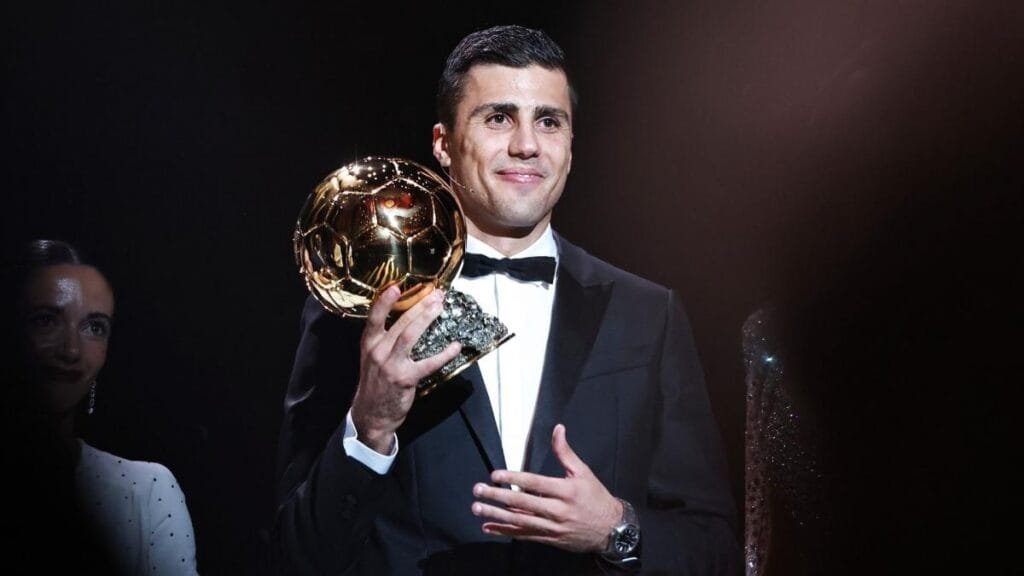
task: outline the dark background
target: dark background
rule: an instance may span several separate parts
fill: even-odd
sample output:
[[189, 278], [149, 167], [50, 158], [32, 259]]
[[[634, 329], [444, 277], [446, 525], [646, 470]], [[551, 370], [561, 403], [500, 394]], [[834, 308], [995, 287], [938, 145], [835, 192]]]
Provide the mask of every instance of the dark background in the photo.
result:
[[1007, 416], [1019, 398], [1021, 258], [1015, 244], [1022, 221], [1024, 13], [1019, 2], [889, 1], [501, 3], [426, 1], [406, 5], [348, 1], [291, 3], [21, 2], [4, 10], [3, 243], [52, 236], [80, 245], [109, 276], [117, 297], [116, 327], [90, 433], [94, 444], [127, 457], [160, 461], [173, 469], [186, 491], [196, 530], [201, 571], [211, 574], [254, 573], [261, 562], [261, 538], [271, 519], [276, 434], [305, 292], [291, 257], [290, 233], [303, 198], [324, 174], [368, 153], [405, 156], [435, 167], [429, 148], [435, 83], [448, 52], [465, 33], [491, 24], [520, 23], [546, 29], [567, 51], [581, 100], [575, 127], [574, 171], [554, 219], [557, 230], [603, 259], [681, 291], [688, 308], [732, 466], [734, 491], [741, 497], [744, 393], [739, 329], [749, 313], [768, 302], [781, 306], [801, 354], [792, 359], [813, 409], [824, 423], [842, 510], [854, 515], [843, 561], [877, 569], [971, 566], [1007, 558], [1012, 478], [1006, 469], [1019, 434]]

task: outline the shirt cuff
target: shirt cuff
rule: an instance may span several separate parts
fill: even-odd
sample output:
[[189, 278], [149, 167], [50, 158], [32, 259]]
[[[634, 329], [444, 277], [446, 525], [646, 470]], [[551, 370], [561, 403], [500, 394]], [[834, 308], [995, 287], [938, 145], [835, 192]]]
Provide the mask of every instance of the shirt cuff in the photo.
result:
[[390, 469], [398, 453], [398, 439], [396, 435], [393, 440], [393, 447], [390, 454], [386, 455], [381, 454], [372, 449], [359, 440], [350, 409], [346, 416], [346, 421], [343, 439], [343, 447], [347, 455], [361, 463], [380, 475], [386, 474]]

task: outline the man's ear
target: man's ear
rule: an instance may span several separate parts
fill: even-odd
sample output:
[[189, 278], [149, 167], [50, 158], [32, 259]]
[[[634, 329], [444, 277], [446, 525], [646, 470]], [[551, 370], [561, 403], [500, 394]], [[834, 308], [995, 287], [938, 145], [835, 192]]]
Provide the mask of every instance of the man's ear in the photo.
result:
[[572, 145], [574, 137], [574, 134], [570, 131], [569, 137], [570, 141], [569, 142], [570, 144], [568, 154], [568, 161], [567, 174], [571, 172], [573, 154], [572, 156]]
[[448, 133], [443, 123], [438, 123], [433, 126], [432, 138], [433, 137], [432, 147], [434, 156], [442, 167], [447, 168], [451, 166], [451, 159], [448, 152]]

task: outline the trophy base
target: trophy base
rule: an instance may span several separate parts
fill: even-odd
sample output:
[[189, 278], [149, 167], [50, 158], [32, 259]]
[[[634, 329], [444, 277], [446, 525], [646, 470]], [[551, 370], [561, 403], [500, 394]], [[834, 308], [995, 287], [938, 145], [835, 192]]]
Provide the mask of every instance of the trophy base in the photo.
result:
[[[431, 392], [439, 385], [449, 380], [459, 374], [478, 360], [503, 344], [513, 337], [515, 333], [509, 333], [483, 350], [477, 351], [470, 355], [465, 355], [461, 353], [454, 359], [447, 364], [439, 371], [421, 380], [417, 385], [417, 396], [421, 397], [425, 396]], [[446, 371], [451, 364], [456, 364], [450, 371]]]
[[480, 358], [494, 350], [513, 336], [499, 319], [483, 312], [472, 297], [456, 290], [451, 290], [446, 293], [441, 314], [427, 328], [413, 347], [411, 355], [414, 360], [419, 360], [436, 355], [451, 343], [457, 341], [462, 344], [462, 350], [458, 355], [447, 363], [437, 372], [421, 380], [417, 385], [417, 395], [421, 397], [427, 395], [439, 385], [460, 373]]

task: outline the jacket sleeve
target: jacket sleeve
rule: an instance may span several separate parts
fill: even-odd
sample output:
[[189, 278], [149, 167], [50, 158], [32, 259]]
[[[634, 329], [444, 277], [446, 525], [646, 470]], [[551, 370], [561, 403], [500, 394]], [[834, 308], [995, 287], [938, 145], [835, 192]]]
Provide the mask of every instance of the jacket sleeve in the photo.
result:
[[724, 451], [716, 421], [712, 413], [696, 348], [685, 312], [672, 291], [668, 293], [667, 315], [658, 369], [660, 416], [654, 431], [652, 465], [647, 483], [646, 502], [636, 503], [642, 532], [641, 557], [644, 573], [697, 575], [741, 574], [740, 552], [735, 523], [735, 508], [731, 494]]
[[278, 572], [285, 574], [341, 574], [358, 563], [360, 551], [370, 536], [375, 518], [390, 481], [346, 455], [343, 445], [344, 421], [358, 382], [359, 344], [363, 323], [330, 315], [311, 297], [307, 302], [302, 316], [302, 331], [285, 400], [284, 415], [278, 444], [276, 510], [272, 540], [274, 562]]

